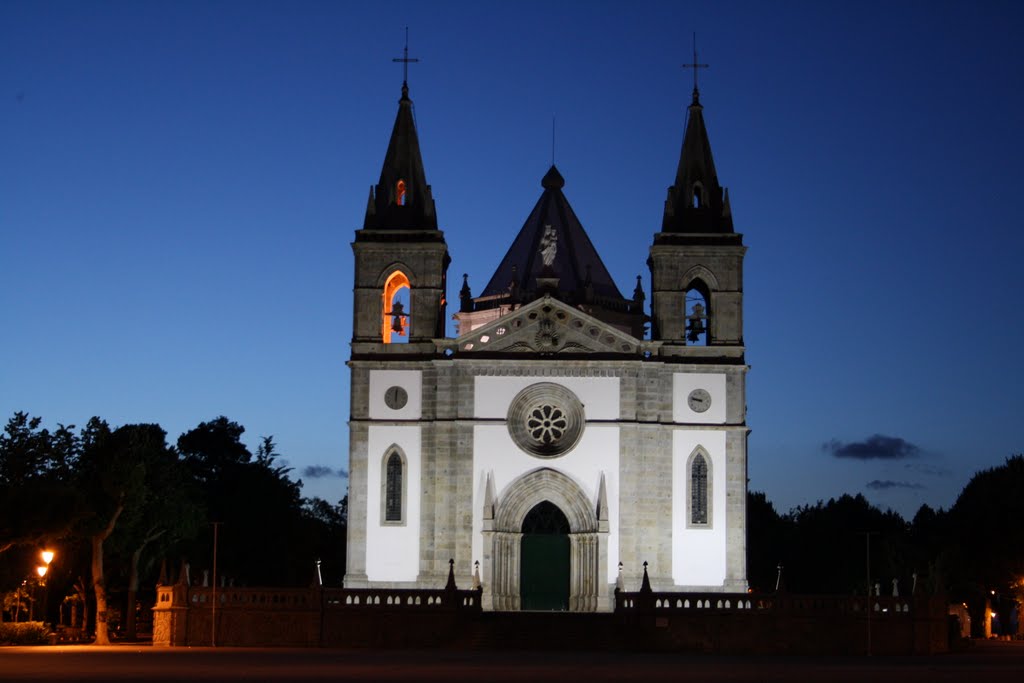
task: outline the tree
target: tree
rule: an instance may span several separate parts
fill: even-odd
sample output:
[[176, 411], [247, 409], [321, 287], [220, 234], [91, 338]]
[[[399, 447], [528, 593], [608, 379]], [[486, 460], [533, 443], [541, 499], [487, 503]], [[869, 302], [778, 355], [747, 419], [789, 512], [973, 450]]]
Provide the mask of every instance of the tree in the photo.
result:
[[1024, 454], [1007, 458], [1005, 464], [976, 473], [964, 488], [949, 513], [949, 537], [943, 558], [949, 570], [949, 585], [954, 597], [968, 602], [974, 624], [979, 628], [984, 619], [984, 604], [993, 594], [1001, 596], [1014, 593], [1024, 577], [1024, 529], [1019, 522], [1024, 516]]
[[[271, 436], [262, 439], [255, 458], [241, 440], [244, 427], [222, 416], [201, 425], [178, 438], [178, 449], [199, 489], [206, 508], [209, 522], [219, 522], [218, 574], [245, 583], [260, 585], [308, 585], [315, 569], [309, 526], [302, 509], [301, 484], [288, 479], [289, 468], [278, 464], [278, 452]], [[208, 524], [188, 547], [189, 559], [212, 567], [213, 527]]]
[[796, 592], [831, 593], [866, 592], [866, 561], [865, 532], [871, 532], [871, 575], [873, 583], [885, 584], [896, 577], [905, 587], [915, 568], [909, 566], [906, 552], [907, 525], [899, 515], [892, 511], [882, 511], [872, 505], [861, 495], [844, 495], [824, 503], [820, 501], [815, 505], [799, 507], [789, 513], [794, 525], [792, 541], [783, 560], [788, 588]]
[[748, 581], [751, 587], [762, 592], [770, 592], [774, 590], [779, 576], [779, 566], [788, 553], [793, 524], [790, 518], [779, 515], [772, 504], [763, 492], [749, 492], [747, 499], [747, 567]]
[[303, 512], [307, 519], [306, 525], [311, 542], [312, 555], [322, 563], [321, 576], [325, 584], [340, 585], [344, 576], [347, 538], [347, 495], [334, 506], [327, 501], [317, 497], [303, 500]]
[[25, 412], [16, 412], [0, 435], [0, 554], [19, 544], [41, 544], [68, 534], [78, 515], [80, 499], [70, 477], [78, 456], [79, 444], [72, 427], [60, 426], [53, 432], [40, 428], [41, 418], [28, 416]]
[[134, 453], [143, 468], [142, 488], [133, 507], [125, 510], [114, 537], [117, 549], [127, 555], [127, 591], [125, 615], [125, 637], [133, 640], [136, 636], [136, 603], [140, 582], [140, 572], [143, 566], [151, 570], [160, 550], [165, 550], [181, 540], [193, 537], [206, 515], [185, 465], [175, 450], [167, 446], [165, 432], [156, 425], [141, 426], [151, 431], [148, 447], [135, 449]]
[[164, 431], [156, 424], [125, 425], [112, 432], [107, 422], [93, 417], [81, 434], [82, 451], [79, 462], [78, 481], [89, 505], [89, 514], [82, 519], [82, 532], [90, 539], [91, 553], [91, 576], [96, 605], [96, 645], [109, 645], [108, 616], [108, 595], [104, 572], [104, 544], [113, 533], [119, 520], [126, 511], [135, 511], [141, 507], [146, 497], [146, 463], [158, 457], [154, 452], [166, 448]]

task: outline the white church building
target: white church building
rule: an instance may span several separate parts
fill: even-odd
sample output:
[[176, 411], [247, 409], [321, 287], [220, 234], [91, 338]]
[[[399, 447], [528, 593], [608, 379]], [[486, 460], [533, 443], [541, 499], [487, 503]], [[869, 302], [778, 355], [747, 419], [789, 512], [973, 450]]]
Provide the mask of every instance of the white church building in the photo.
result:
[[448, 252], [422, 162], [407, 84], [403, 84], [398, 113], [377, 185], [371, 187], [363, 228], [354, 233], [354, 321], [351, 354], [350, 480], [346, 587], [438, 588], [444, 586], [452, 557], [458, 586], [481, 585], [484, 610], [611, 611], [616, 584], [635, 591], [646, 566], [654, 591], [746, 591], [747, 446], [742, 274], [745, 245], [733, 227], [728, 195], [718, 182], [697, 89], [690, 104], [676, 176], [665, 201], [663, 223], [650, 229], [650, 309], [639, 277], [630, 298], [623, 297], [563, 192], [564, 180], [554, 165], [543, 177], [540, 197], [483, 290], [475, 297], [464, 279], [455, 318], [458, 337], [446, 337]]

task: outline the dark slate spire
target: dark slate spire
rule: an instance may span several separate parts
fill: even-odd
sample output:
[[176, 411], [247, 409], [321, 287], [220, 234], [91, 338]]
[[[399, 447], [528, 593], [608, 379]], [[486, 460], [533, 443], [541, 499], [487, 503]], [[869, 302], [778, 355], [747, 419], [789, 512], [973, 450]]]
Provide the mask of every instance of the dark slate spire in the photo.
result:
[[[538, 289], [537, 278], [557, 280], [557, 295], [565, 301], [583, 301], [588, 287], [595, 296], [622, 301], [622, 296], [562, 191], [566, 181], [553, 164], [541, 181], [544, 191], [479, 298], [508, 294], [510, 281], [515, 280], [524, 293]], [[554, 251], [550, 267], [545, 267], [542, 251], [546, 233], [550, 232], [554, 234]]]
[[724, 192], [718, 181], [698, 91], [695, 85], [692, 102], [688, 109], [688, 118], [675, 183], [668, 191], [664, 213], [662, 231], [678, 233], [733, 233], [732, 219]]
[[413, 113], [413, 104], [408, 95], [408, 86], [404, 81], [398, 112], [381, 172], [379, 183], [371, 191], [363, 229], [437, 230], [437, 225], [434, 203], [430, 187], [426, 182]]

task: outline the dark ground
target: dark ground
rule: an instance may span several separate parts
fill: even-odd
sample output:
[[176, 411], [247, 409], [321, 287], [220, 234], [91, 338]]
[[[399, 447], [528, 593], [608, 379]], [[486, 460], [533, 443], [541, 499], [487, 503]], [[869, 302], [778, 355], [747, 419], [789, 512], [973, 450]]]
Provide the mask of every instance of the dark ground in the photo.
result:
[[859, 657], [738, 656], [588, 652], [375, 651], [298, 649], [186, 648], [167, 649], [127, 645], [98, 648], [87, 646], [18, 647], [0, 648], [0, 680], [5, 681], [241, 681], [475, 681], [584, 682], [635, 680], [647, 683], [659, 681], [841, 681], [906, 683], [911, 681], [980, 683], [985, 680], [1019, 680], [1024, 674], [1024, 641], [1008, 642], [977, 642], [961, 652], [927, 657]]

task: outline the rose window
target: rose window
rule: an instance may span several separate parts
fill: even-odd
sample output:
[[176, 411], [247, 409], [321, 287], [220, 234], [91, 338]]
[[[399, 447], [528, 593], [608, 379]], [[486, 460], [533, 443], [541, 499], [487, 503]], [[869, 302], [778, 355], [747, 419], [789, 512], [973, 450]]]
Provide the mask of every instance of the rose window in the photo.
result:
[[533, 410], [527, 420], [527, 426], [531, 436], [536, 440], [546, 445], [561, 439], [567, 428], [568, 422], [564, 413], [558, 407], [550, 405], [542, 405]]
[[519, 393], [511, 403], [508, 414], [508, 429], [513, 440], [523, 451], [539, 457], [554, 457], [566, 453], [575, 447], [581, 436], [585, 423], [585, 417], [582, 404], [573, 392], [558, 384], [547, 382], [542, 382], [530, 386]]

